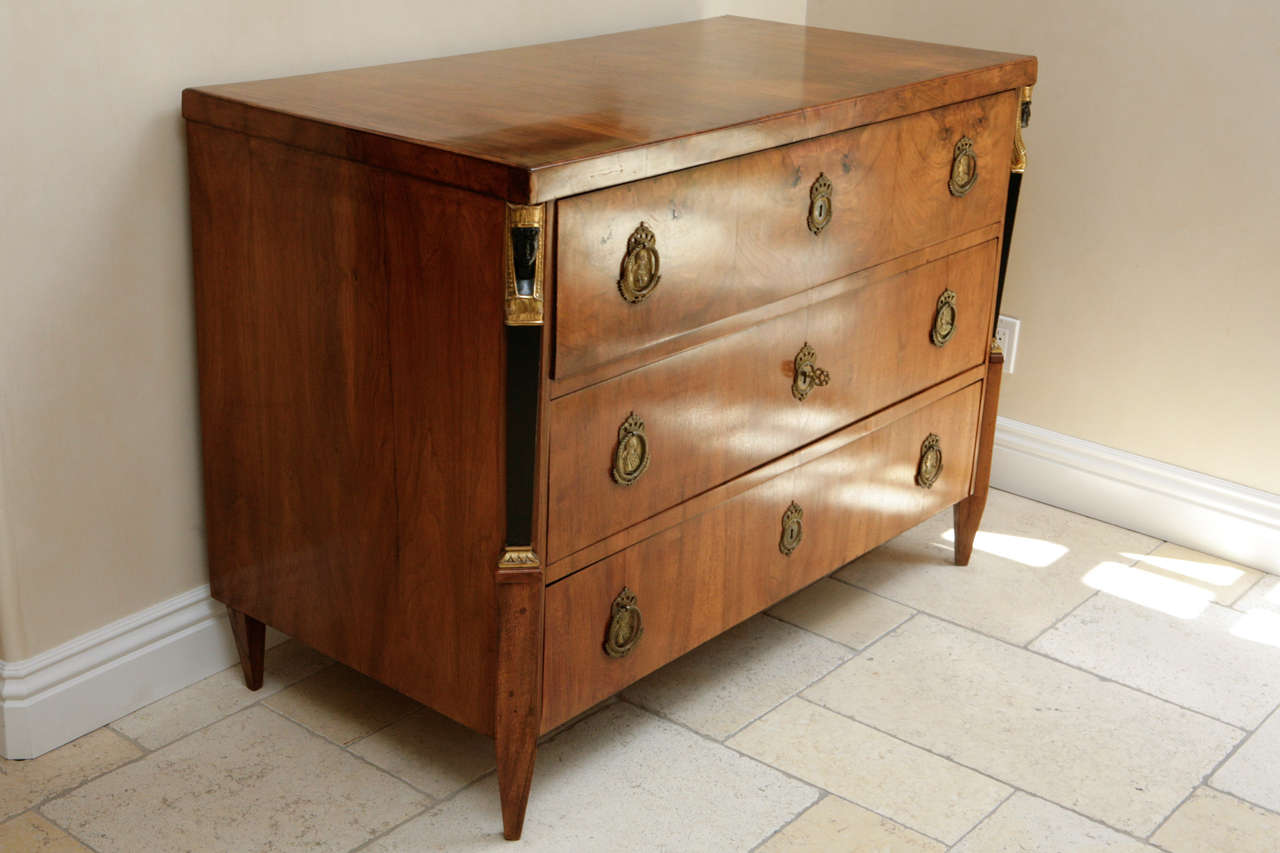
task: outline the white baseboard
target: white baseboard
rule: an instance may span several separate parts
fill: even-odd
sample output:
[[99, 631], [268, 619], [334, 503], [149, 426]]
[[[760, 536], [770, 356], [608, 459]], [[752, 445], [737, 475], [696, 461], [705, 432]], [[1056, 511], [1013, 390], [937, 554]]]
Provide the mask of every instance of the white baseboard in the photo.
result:
[[1262, 570], [1280, 574], [1280, 496], [1009, 419], [1000, 417], [996, 427], [991, 486]]
[[26, 660], [0, 663], [0, 754], [7, 758], [32, 758], [61, 745], [237, 662], [237, 656], [224, 607], [210, 598], [207, 584], [166, 600]]

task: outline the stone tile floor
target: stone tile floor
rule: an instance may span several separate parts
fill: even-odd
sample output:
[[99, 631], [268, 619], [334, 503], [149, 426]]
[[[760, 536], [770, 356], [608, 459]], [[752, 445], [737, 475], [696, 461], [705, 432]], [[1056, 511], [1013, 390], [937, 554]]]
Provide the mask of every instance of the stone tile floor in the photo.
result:
[[502, 842], [491, 742], [292, 641], [269, 651], [264, 690], [249, 694], [231, 668], [33, 761], [0, 761], [0, 851], [385, 851], [484, 850], [593, 851], [1131, 851], [1279, 853], [1280, 824], [1280, 579], [1021, 498], [994, 492], [970, 567], [951, 566], [950, 512], [936, 517], [651, 676], [554, 735], [540, 749], [524, 839], [518, 847]]

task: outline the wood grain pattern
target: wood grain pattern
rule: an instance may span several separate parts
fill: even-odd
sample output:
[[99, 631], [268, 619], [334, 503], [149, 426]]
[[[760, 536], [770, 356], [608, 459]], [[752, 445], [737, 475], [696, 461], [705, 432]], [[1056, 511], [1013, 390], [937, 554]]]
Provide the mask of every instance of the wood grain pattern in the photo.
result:
[[884, 263], [742, 312], [659, 341], [648, 347], [641, 347], [613, 361], [607, 362], [568, 377], [552, 378], [549, 384], [551, 398], [564, 396], [626, 372], [713, 340], [745, 330], [776, 317], [802, 309], [948, 256], [1001, 236], [1000, 223], [992, 224], [906, 254]]
[[[556, 561], [578, 549], [985, 360], [988, 347], [998, 243], [993, 241], [720, 339], [552, 402], [550, 412], [551, 453], [548, 561]], [[646, 472], [632, 485], [620, 486], [609, 476], [619, 427], [632, 411], [644, 421], [652, 460]], [[817, 364], [831, 372], [830, 385], [814, 389], [802, 403], [792, 395], [795, 355], [806, 342], [817, 352]], [[947, 287], [958, 294], [957, 328], [950, 342], [938, 348], [930, 339], [938, 298]]]
[[[651, 538], [547, 588], [547, 643], [542, 728], [546, 731], [731, 626], [743, 620], [963, 497], [969, 489], [981, 386], [975, 384], [840, 449], [764, 483], [687, 522]], [[602, 649], [612, 601], [624, 585], [636, 592], [645, 634], [626, 658], [609, 658]], [[920, 488], [913, 481], [923, 439], [931, 432], [942, 437], [943, 473], [931, 489]], [[803, 540], [789, 558], [778, 551], [782, 515], [793, 500], [803, 508]]]
[[496, 576], [498, 613], [498, 662], [495, 710], [495, 748], [505, 839], [520, 839], [532, 779], [541, 715], [544, 620], [543, 607], [545, 585], [540, 568], [520, 570], [499, 570]]
[[502, 310], [500, 296], [477, 300], [476, 293], [501, 281], [501, 202], [193, 123], [189, 135], [207, 543], [213, 596], [480, 731], [492, 733], [497, 632], [493, 568], [502, 547], [503, 518], [501, 425], [491, 415], [502, 408]]
[[698, 515], [757, 485], [836, 450], [982, 379], [986, 370], [985, 365], [978, 365], [909, 398], [725, 483], [702, 493], [580, 550], [550, 565], [544, 570], [547, 583], [552, 583], [577, 572], [602, 559]]
[[182, 107], [187, 118], [397, 170], [522, 203], [538, 202], [667, 172], [1031, 84], [1037, 75], [1035, 58], [739, 18], [718, 18], [584, 39], [437, 59], [186, 90]]
[[[692, 172], [672, 174], [567, 199], [557, 203], [558, 220], [556, 378], [570, 376], [696, 328], [1000, 220], [1004, 209], [1017, 99], [1012, 91], [997, 95], [713, 164]], [[652, 294], [639, 304], [629, 304], [618, 294], [617, 279], [629, 236], [642, 220], [653, 230], [661, 260], [661, 280]], [[955, 145], [963, 135], [972, 138], [979, 165], [979, 182], [962, 198], [953, 197], [948, 187]], [[823, 173], [833, 184], [831, 223], [817, 236], [807, 226], [811, 184]]]
[[953, 525], [955, 533], [954, 557], [956, 565], [967, 566], [970, 560], [974, 543], [989, 494], [989, 484], [1000, 387], [1004, 360], [1003, 351], [993, 348], [989, 357], [985, 378], [981, 417], [976, 452], [974, 479], [972, 494], [953, 506]]

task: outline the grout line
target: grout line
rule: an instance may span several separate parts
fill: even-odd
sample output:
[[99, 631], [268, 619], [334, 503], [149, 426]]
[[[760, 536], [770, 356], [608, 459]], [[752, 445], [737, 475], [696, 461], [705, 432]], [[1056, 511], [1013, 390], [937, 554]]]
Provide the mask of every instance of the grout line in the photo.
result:
[[1273, 816], [1280, 817], [1280, 811], [1261, 804], [1255, 801], [1236, 793], [1217, 787], [1210, 783], [1206, 782], [1201, 787], [1219, 794], [1230, 797]]
[[407, 786], [427, 799], [428, 805], [422, 810], [424, 811], [436, 805], [436, 798], [406, 780], [375, 764], [364, 757], [348, 749], [346, 745], [336, 743], [308, 726], [271, 706], [263, 704], [263, 708], [319, 739], [325, 744], [336, 747], [354, 759]]
[[[711, 736], [637, 705], [624, 697], [622, 701], [632, 705], [643, 712], [684, 729], [699, 738], [712, 744], [729, 750], [759, 766], [767, 768], [774, 772], [779, 773], [816, 791], [835, 796], [840, 795], [814, 782], [787, 770], [773, 765], [730, 744], [726, 741], [720, 741]], [[902, 823], [862, 803], [855, 802], [846, 797], [840, 797], [880, 817], [902, 825], [923, 836], [946, 846], [945, 842], [920, 830]], [[818, 803], [823, 798], [819, 795], [802, 813]], [[793, 697], [805, 702], [802, 696]]]
[[818, 799], [798, 812], [763, 838], [749, 849], [747, 853], [754, 853], [790, 826], [797, 822], [801, 817], [828, 799], [837, 796], [819, 787], [821, 793]]
[[[1041, 651], [1018, 645], [1011, 641], [989, 633], [981, 629], [960, 623], [936, 613], [921, 609], [916, 615], [927, 617], [986, 638], [1009, 648], [1024, 652], [1050, 662], [1089, 676], [1106, 683], [1110, 683], [1219, 724], [1224, 725], [1246, 734], [1252, 731], [1239, 725], [1217, 718], [1208, 713], [1185, 706], [1141, 688], [1098, 673], [1067, 661], [1059, 659]], [[893, 633], [902, 628], [916, 617], [912, 617], [895, 628]], [[864, 653], [881, 640], [878, 640], [861, 651]]]
[[1264, 572], [1244, 589], [1231, 603], [1225, 606], [1240, 613], [1246, 613], [1247, 611], [1237, 609], [1237, 605], [1256, 588], [1262, 584], [1268, 577], [1274, 577]]
[[[1242, 737], [1236, 743], [1214, 766], [1209, 769], [1192, 788], [1166, 816], [1147, 838], [1149, 838], [1158, 832], [1178, 810], [1182, 808], [1194, 795], [1199, 788], [1204, 787], [1236, 798], [1251, 805], [1259, 805], [1247, 799], [1230, 792], [1214, 787], [1209, 781], [1252, 737], [1254, 733], [1264, 725], [1271, 717], [1276, 715], [1278, 709], [1274, 709], [1251, 731], [1246, 731]], [[1276, 812], [1263, 806], [1257, 806], [1269, 812]]]
[[[1038, 641], [1099, 595], [1102, 591], [1095, 588], [1086, 598], [1056, 619], [1047, 627], [1026, 643], [1021, 646], [1030, 651], [1035, 651], [1031, 647]], [[1162, 540], [1142, 556], [1149, 556], [1165, 544]], [[1138, 557], [1129, 561], [1128, 567], [1134, 567], [1143, 557]]]
[[1019, 647], [1028, 651], [1037, 652], [1032, 647], [1036, 642], [1056, 628], [1086, 604], [1094, 599], [1100, 594], [1100, 590], [1095, 589], [1081, 601], [1057, 618], [1047, 627]]
[[1108, 823], [1103, 819], [1091, 816], [1075, 808], [1052, 799], [1048, 796], [1035, 793], [1009, 781], [1005, 780], [965, 763], [954, 757], [945, 755], [925, 746], [911, 742], [900, 736], [865, 721], [818, 702], [800, 697], [802, 700], [863, 726], [878, 732], [895, 740], [978, 774], [989, 780], [1036, 798], [1049, 802], [1088, 820], [1114, 830], [1137, 840], [1143, 840], [1131, 832]]
[[991, 809], [977, 821], [956, 840], [953, 844], [948, 847], [948, 850], [953, 850], [961, 844], [965, 839], [990, 818], [1016, 795], [1020, 792], [1019, 789], [1010, 786], [1011, 790], [996, 806]]

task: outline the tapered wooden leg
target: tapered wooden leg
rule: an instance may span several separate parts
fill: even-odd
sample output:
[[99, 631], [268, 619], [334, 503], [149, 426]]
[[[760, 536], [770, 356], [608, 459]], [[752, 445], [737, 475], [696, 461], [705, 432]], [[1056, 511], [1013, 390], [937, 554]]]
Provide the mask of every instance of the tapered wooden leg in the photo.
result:
[[981, 419], [973, 489], [971, 496], [953, 506], [953, 522], [955, 537], [955, 564], [962, 566], [968, 565], [988, 496], [992, 454], [999, 393], [1004, 358], [1001, 350], [993, 343], [985, 378]]
[[[541, 717], [542, 681], [543, 609], [544, 583], [541, 568], [535, 564], [527, 567], [500, 568], [497, 574], [497, 596], [499, 624], [495, 730], [497, 769], [505, 838], [510, 841], [520, 839], [531, 784]], [[537, 561], [530, 550], [528, 560]]]
[[228, 607], [228, 614], [243, 672], [246, 685], [251, 691], [262, 688], [264, 675], [265, 627], [263, 623], [236, 610]]

